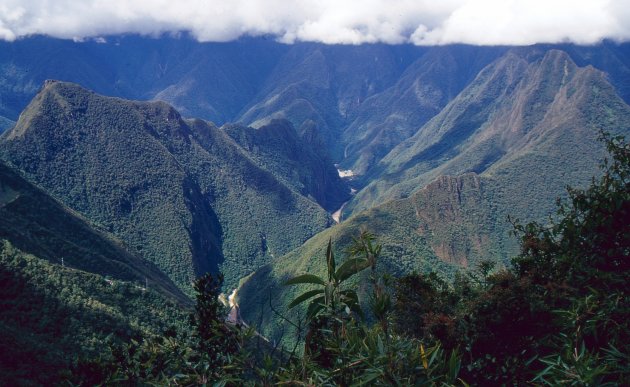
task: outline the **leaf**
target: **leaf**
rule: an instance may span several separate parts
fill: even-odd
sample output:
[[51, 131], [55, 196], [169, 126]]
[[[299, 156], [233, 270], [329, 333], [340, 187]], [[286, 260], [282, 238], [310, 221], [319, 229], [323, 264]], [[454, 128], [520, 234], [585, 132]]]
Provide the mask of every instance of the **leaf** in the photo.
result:
[[342, 282], [353, 275], [369, 267], [370, 265], [369, 261], [364, 258], [352, 258], [345, 261], [337, 270], [334, 276], [336, 281]]
[[358, 296], [354, 290], [344, 290], [339, 293], [341, 297], [343, 302], [348, 305], [353, 304], [357, 304], [359, 303]]
[[373, 384], [371, 382], [378, 378], [382, 376], [382, 372], [377, 370], [370, 372], [366, 374], [360, 379], [352, 384], [353, 387], [356, 386], [361, 386]]
[[308, 291], [295, 298], [288, 306], [288, 309], [290, 309], [316, 295], [319, 294], [323, 293], [323, 289], [318, 289], [314, 290]]
[[385, 355], [385, 351], [384, 344], [380, 335], [378, 335], [377, 338], [377, 345], [378, 351], [381, 356]]
[[425, 351], [423, 344], [420, 344], [420, 350], [422, 362], [422, 364], [425, 370], [429, 369], [428, 368], [428, 363]]
[[336, 270], [335, 265], [334, 255], [332, 249], [332, 241], [329, 237], [329, 241], [326, 254], [328, 271], [329, 281], [332, 281]]
[[307, 310], [307, 319], [312, 320], [318, 313], [320, 311], [325, 308], [324, 307], [324, 298], [325, 297], [321, 296], [317, 298], [313, 300], [312, 300]]
[[284, 285], [307, 284], [311, 284], [326, 285], [325, 281], [323, 280], [319, 277], [315, 275], [311, 274], [304, 274], [290, 279], [285, 282]]

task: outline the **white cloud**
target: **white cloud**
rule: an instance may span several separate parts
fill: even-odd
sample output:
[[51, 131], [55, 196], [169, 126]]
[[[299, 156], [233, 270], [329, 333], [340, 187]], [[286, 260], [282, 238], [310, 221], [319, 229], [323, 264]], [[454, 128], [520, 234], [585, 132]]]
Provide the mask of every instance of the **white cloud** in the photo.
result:
[[584, 44], [596, 43], [606, 38], [621, 41], [630, 40], [630, 5], [626, 0], [276, 0], [7, 0], [0, 0], [0, 39], [10, 40], [35, 34], [45, 34], [57, 37], [79, 39], [124, 33], [155, 35], [167, 32], [188, 31], [200, 41], [228, 41], [244, 35], [272, 35], [282, 42], [307, 41], [356, 44], [369, 42], [402, 43], [408, 42], [427, 45], [457, 43], [484, 44], [530, 44], [542, 42], [572, 42]]

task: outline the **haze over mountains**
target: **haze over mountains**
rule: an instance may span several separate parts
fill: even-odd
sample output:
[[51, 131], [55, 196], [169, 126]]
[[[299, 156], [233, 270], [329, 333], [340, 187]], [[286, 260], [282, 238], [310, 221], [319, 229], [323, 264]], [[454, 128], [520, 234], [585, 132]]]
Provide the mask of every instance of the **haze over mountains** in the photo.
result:
[[[191, 281], [208, 271], [225, 273], [227, 291], [248, 275], [239, 293], [244, 319], [254, 321], [272, 291], [280, 304], [291, 297], [292, 292], [276, 293], [282, 280], [301, 271], [320, 271], [323, 251], [330, 237], [340, 251], [361, 228], [372, 230], [383, 244], [385, 268], [395, 274], [436, 270], [447, 277], [488, 257], [505, 264], [515, 252], [516, 243], [509, 236], [508, 214], [524, 221], [547, 219], [566, 185], [582, 186], [599, 173], [597, 165], [606, 152], [597, 138], [599, 131], [630, 134], [630, 45], [605, 42], [597, 46], [555, 45], [504, 47], [382, 45], [333, 46], [311, 43], [284, 45], [258, 37], [227, 43], [199, 43], [187, 38], [108, 37], [106, 43], [35, 37], [0, 44], [0, 107], [1, 211], [5, 212], [0, 238], [21, 252], [45, 259], [54, 271], [61, 253], [77, 269], [126, 281], [155, 281], [163, 296], [186, 303], [182, 292], [191, 295]], [[93, 242], [95, 253], [80, 261], [86, 243], [61, 238], [67, 232]], [[272, 316], [264, 316], [262, 329], [273, 338], [278, 332]], [[36, 219], [37, 212], [48, 214], [60, 228]], [[340, 209], [342, 223], [336, 226], [331, 214]], [[14, 208], [30, 197], [34, 201], [15, 213]], [[350, 171], [350, 178], [340, 178], [337, 169]]]

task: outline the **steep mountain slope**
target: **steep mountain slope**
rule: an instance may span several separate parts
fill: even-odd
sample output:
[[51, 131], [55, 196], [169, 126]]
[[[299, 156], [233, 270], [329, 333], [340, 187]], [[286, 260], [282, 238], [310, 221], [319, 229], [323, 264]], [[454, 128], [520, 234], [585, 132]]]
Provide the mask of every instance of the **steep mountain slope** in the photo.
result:
[[[510, 187], [516, 180], [525, 182], [530, 187], [540, 187], [539, 194], [529, 198], [533, 201], [546, 202], [560, 192], [565, 184], [588, 180], [601, 154], [601, 145], [595, 141], [598, 130], [626, 131], [628, 127], [628, 106], [617, 95], [604, 74], [591, 67], [579, 68], [563, 51], [549, 50], [542, 56], [516, 50], [510, 52], [484, 69], [472, 83], [438, 115], [419, 130], [415, 135], [392, 150], [374, 170], [373, 183], [360, 193], [348, 208], [353, 209], [368, 208], [374, 203], [406, 195], [442, 175], [456, 175], [468, 172], [483, 173], [491, 168], [498, 169], [505, 168], [515, 170], [503, 184]], [[538, 159], [528, 166], [519, 158]], [[545, 174], [532, 175], [532, 171], [540, 172], [538, 168], [545, 168]]]
[[472, 81], [479, 71], [507, 49], [504, 48], [471, 47], [465, 46], [433, 47], [408, 67], [393, 86], [367, 99], [359, 107], [356, 119], [343, 131], [343, 142], [345, 144], [343, 168], [353, 170], [354, 174], [363, 175], [395, 146], [412, 135], [423, 125], [434, 116], [466, 86]]
[[301, 135], [308, 134], [314, 130], [325, 147], [335, 160], [341, 159], [343, 149], [339, 140], [342, 129], [354, 116], [365, 99], [382, 91], [393, 84], [404, 69], [423, 49], [411, 46], [366, 45], [362, 46], [327, 46], [315, 44], [298, 44], [291, 48], [279, 62], [269, 77], [260, 93], [250, 106], [244, 110], [239, 121], [257, 127], [277, 118], [287, 118], [298, 130]]
[[117, 280], [54, 263], [26, 253], [0, 237], [0, 280], [2, 287], [0, 294], [0, 369], [2, 383], [8, 385], [61, 385], [62, 377], [78, 358], [87, 359], [96, 359], [101, 356], [108, 343], [116, 344], [144, 337], [160, 334], [171, 326], [183, 326], [186, 322], [189, 311], [176, 304], [173, 299], [156, 291], [156, 284], [149, 282], [148, 290], [138, 283]]
[[52, 193], [66, 204], [121, 238], [136, 252], [155, 263], [183, 289], [189, 289], [189, 283], [200, 273], [221, 268], [230, 283], [264, 263], [270, 255], [285, 253], [328, 225], [331, 219], [323, 209], [283, 184], [270, 172], [257, 165], [247, 152], [222, 130], [201, 120], [184, 121], [176, 110], [164, 103], [139, 103], [100, 96], [70, 83], [48, 82], [23, 113], [15, 127], [0, 138], [0, 152], [5, 159], [24, 172], [25, 176]]
[[98, 231], [84, 219], [26, 181], [10, 168], [0, 162], [0, 238], [8, 241], [16, 248], [60, 266], [62, 257], [66, 266], [124, 281], [133, 281], [144, 284], [150, 282], [152, 287], [166, 296], [185, 304], [190, 302], [178, 288], [160, 271], [153, 265], [129, 253], [123, 244], [103, 231]]
[[350, 198], [350, 189], [339, 177], [337, 171], [330, 160], [313, 149], [308, 142], [301, 138], [291, 124], [285, 120], [272, 120], [270, 123], [257, 129], [236, 125], [227, 125], [223, 127], [227, 134], [235, 140], [243, 149], [247, 150], [258, 163], [270, 171], [283, 182], [304, 196], [312, 198], [328, 211], [335, 211], [346, 201]]
[[[241, 314], [246, 321], [259, 325], [259, 330], [271, 338], [281, 340], [283, 336], [292, 337], [283, 319], [269, 311], [270, 299], [276, 309], [285, 311], [289, 302], [299, 294], [302, 290], [280, 285], [286, 280], [298, 274], [307, 273], [325, 274], [325, 253], [328, 239], [332, 238], [337, 258], [341, 260], [346, 250], [361, 230], [367, 230], [374, 234], [383, 247], [381, 258], [378, 264], [379, 270], [395, 276], [416, 272], [436, 272], [450, 279], [460, 267], [472, 267], [482, 259], [493, 259], [503, 263], [515, 252], [516, 242], [508, 233], [510, 226], [506, 219], [499, 216], [486, 180], [473, 173], [457, 177], [443, 176], [408, 198], [390, 201], [355, 215], [341, 223], [316, 235], [299, 248], [263, 267], [246, 279], [239, 290], [239, 303]], [[290, 317], [298, 318], [294, 311]]]
[[228, 43], [199, 43], [186, 36], [153, 38], [133, 36], [111, 36], [103, 40], [79, 42], [37, 36], [12, 42], [0, 41], [0, 115], [16, 121], [19, 114], [36, 94], [45, 79], [57, 79], [74, 82], [103, 94], [142, 100], [158, 99], [168, 101], [178, 108], [187, 116], [199, 117], [221, 123], [230, 120], [252, 99], [280, 56], [287, 50], [285, 46], [264, 40], [244, 40]]
[[0, 281], [2, 288], [0, 295], [0, 368], [2, 384], [15, 385], [36, 381], [43, 384], [60, 383], [60, 371], [69, 367], [76, 356], [92, 357], [99, 354], [108, 335], [114, 342], [142, 335], [157, 334], [170, 325], [184, 323], [191, 302], [173, 283], [170, 279], [153, 265], [129, 253], [123, 244], [105, 232], [99, 231], [75, 213], [23, 179], [4, 164], [0, 162]]
[[[275, 118], [288, 118], [303, 138], [320, 145], [322, 155], [328, 155], [344, 168], [363, 173], [403, 139], [411, 135], [447, 103], [474, 78], [478, 70], [507, 49], [458, 45], [428, 48], [405, 45], [394, 46], [371, 44], [357, 46], [304, 43], [285, 45], [263, 38], [250, 38], [227, 43], [198, 43], [186, 34], [153, 38], [134, 36], [114, 36], [79, 42], [36, 36], [12, 42], [0, 42], [0, 115], [14, 121], [37, 92], [44, 79], [59, 79], [78, 83], [99, 93], [131, 99], [168, 101], [185, 116], [211, 120], [219, 124], [236, 120], [259, 127]], [[592, 65], [609, 74], [611, 82], [625, 101], [630, 103], [630, 44], [603, 43], [597, 46], [541, 45], [519, 48], [530, 55], [539, 55], [552, 48], [563, 49], [580, 66]]]

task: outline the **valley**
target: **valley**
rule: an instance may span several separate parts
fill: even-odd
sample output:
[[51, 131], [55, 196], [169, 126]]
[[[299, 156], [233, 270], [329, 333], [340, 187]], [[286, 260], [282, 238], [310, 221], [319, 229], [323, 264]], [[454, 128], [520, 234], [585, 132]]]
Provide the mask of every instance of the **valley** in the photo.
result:
[[[49, 318], [61, 320], [66, 310], [89, 314], [92, 322], [105, 315], [122, 339], [157, 334], [166, 327], [155, 313], [163, 303], [165, 319], [179, 327], [192, 307], [193, 283], [206, 273], [224, 273], [223, 292], [230, 309], [229, 322], [253, 328], [271, 342], [292, 346], [292, 328], [285, 317], [271, 312], [270, 305], [283, 312], [305, 287], [284, 287], [286, 280], [305, 273], [325, 276], [328, 241], [341, 258], [363, 230], [373, 234], [381, 247], [378, 271], [397, 278], [416, 273], [432, 273], [451, 282], [489, 260], [504, 269], [522, 251], [511, 221], [553, 223], [556, 199], [567, 199], [566, 186], [582, 188], [603, 174], [599, 165], [607, 155], [602, 133], [630, 137], [630, 44], [609, 42], [588, 46], [568, 44], [520, 46], [329, 45], [304, 42], [287, 45], [259, 37], [223, 43], [200, 43], [187, 37], [122, 35], [107, 38], [107, 43], [82, 42], [35, 36], [12, 42], [0, 41], [0, 271], [12, 293], [3, 302], [17, 310], [20, 289], [28, 288], [27, 297], [32, 300], [49, 288], [57, 289], [45, 297], [58, 306]], [[76, 322], [83, 335], [74, 342], [66, 329], [54, 353], [95, 355], [95, 343], [105, 339], [107, 328]], [[350, 283], [362, 297], [368, 294], [368, 274], [358, 275]], [[1, 354], [18, 344], [37, 352], [36, 344], [11, 342], [0, 345]], [[20, 333], [19, 320], [5, 318], [0, 326]], [[299, 307], [287, 312], [288, 318], [302, 318], [306, 310]], [[51, 334], [39, 325], [30, 328], [38, 338]], [[52, 358], [44, 358], [41, 366], [54, 369]]]

